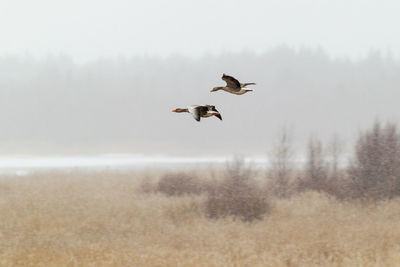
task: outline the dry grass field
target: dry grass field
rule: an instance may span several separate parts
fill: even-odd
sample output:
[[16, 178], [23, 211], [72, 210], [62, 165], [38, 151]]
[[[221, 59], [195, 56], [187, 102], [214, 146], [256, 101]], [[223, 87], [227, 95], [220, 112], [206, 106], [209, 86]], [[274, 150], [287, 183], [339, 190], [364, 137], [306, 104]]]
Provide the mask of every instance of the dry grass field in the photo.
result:
[[308, 192], [286, 199], [270, 199], [270, 212], [261, 220], [246, 222], [232, 218], [210, 219], [204, 214], [206, 196], [167, 196], [157, 193], [144, 194], [137, 189], [142, 175], [100, 174], [77, 173], [67, 174], [49, 173], [24, 177], [0, 177], [0, 266], [275, 266], [400, 266], [400, 198], [377, 203], [341, 202], [324, 194]]

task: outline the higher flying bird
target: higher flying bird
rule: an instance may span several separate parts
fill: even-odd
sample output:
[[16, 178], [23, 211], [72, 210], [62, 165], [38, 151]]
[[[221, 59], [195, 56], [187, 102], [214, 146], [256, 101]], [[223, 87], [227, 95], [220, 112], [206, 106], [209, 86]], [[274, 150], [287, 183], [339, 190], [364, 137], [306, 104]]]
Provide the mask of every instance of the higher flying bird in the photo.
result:
[[215, 116], [221, 120], [222, 120], [222, 117], [217, 109], [212, 105], [206, 105], [202, 106], [198, 105], [193, 105], [186, 108], [177, 108], [171, 111], [173, 112], [182, 113], [184, 112], [191, 113], [194, 118], [196, 121], [200, 121], [201, 118], [205, 118], [213, 116]]
[[210, 91], [213, 92], [220, 90], [223, 90], [230, 93], [238, 95], [242, 95], [242, 94], [253, 91], [253, 90], [246, 88], [246, 86], [251, 85], [255, 85], [255, 83], [240, 83], [238, 80], [231, 76], [224, 74], [223, 73], [222, 80], [224, 80], [226, 82], [226, 86], [215, 87]]

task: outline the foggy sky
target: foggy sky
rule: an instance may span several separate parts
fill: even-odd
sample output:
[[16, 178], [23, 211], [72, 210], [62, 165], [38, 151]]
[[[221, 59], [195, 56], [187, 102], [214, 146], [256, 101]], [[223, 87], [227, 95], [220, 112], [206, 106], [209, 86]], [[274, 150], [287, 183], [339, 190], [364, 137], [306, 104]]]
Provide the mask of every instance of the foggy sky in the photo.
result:
[[[39, 60], [29, 57], [0, 57], [0, 122], [1, 126], [0, 139], [1, 153], [148, 153], [168, 155], [264, 154], [273, 146], [282, 127], [292, 128], [294, 141], [302, 151], [311, 135], [320, 138], [326, 143], [335, 133], [352, 146], [358, 132], [371, 126], [375, 120], [400, 122], [399, 102], [400, 96], [400, 63], [383, 53], [375, 52], [358, 61], [331, 59], [323, 50], [307, 49], [297, 51], [281, 45], [261, 55], [247, 52], [202, 57], [198, 59], [173, 56], [167, 58], [151, 57], [137, 57], [116, 60], [104, 59], [81, 65], [75, 63], [70, 57], [50, 57]], [[222, 72], [232, 75], [244, 82], [257, 82], [253, 92], [240, 96], [221, 92], [209, 93], [213, 86], [225, 85], [221, 78]], [[172, 109], [194, 104], [214, 104], [222, 114], [223, 122], [213, 117], [197, 122], [188, 114], [172, 113]]]
[[[311, 134], [327, 140], [334, 134], [338, 134], [351, 143], [360, 129], [364, 129], [377, 119], [399, 122], [400, 79], [399, 74], [400, 37], [395, 30], [400, 21], [398, 1], [349, 0], [326, 1], [314, 0], [292, 1], [285, 0], [263, 1], [193, 1], [173, 0], [169, 1], [87, 0], [56, 1], [44, 0], [32, 0], [0, 1], [0, 137], [1, 153], [24, 153], [105, 152], [207, 154], [252, 153], [265, 153], [273, 143], [281, 127], [293, 128], [295, 141], [303, 147]], [[243, 96], [230, 95], [222, 92], [209, 94], [210, 88], [224, 84], [220, 78], [223, 73], [230, 74], [245, 82], [256, 82], [255, 91]], [[222, 114], [223, 122], [211, 118], [198, 123], [187, 114], [174, 114], [170, 110], [193, 104], [215, 104]]]
[[278, 45], [285, 44], [294, 48], [309, 47], [322, 47], [329, 55], [334, 56], [357, 58], [366, 56], [371, 49], [388, 50], [393, 52], [397, 57], [400, 53], [400, 36], [397, 32], [397, 27], [400, 23], [398, 12], [400, 4], [397, 0], [378, 1], [374, 0], [337, 0], [333, 1], [307, 0], [296, 1], [283, 0], [213, 1], [209, 0], [199, 1], [173, 0], [169, 1], [87, 0], [55, 1], [47, 0], [2, 0], [0, 4], [0, 55], [23, 55], [27, 54], [40, 57], [50, 55], [66, 54], [81, 62], [103, 58], [126, 56], [168, 56], [172, 54], [179, 54], [197, 58], [208, 53], [214, 54], [247, 51], [262, 53]]

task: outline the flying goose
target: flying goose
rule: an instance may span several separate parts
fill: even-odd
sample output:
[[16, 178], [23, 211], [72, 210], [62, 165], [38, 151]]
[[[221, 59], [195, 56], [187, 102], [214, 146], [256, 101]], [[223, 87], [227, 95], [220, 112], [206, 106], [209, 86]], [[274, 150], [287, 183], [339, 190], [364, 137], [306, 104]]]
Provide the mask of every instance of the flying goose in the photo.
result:
[[198, 105], [193, 105], [186, 108], [177, 108], [173, 110], [172, 111], [172, 112], [183, 113], [181, 112], [186, 112], [191, 113], [194, 118], [196, 121], [200, 121], [201, 117], [205, 118], [213, 116], [215, 116], [221, 120], [222, 120], [222, 118], [220, 114], [215, 107], [216, 106], [210, 105], [206, 105], [202, 106]]
[[215, 87], [210, 91], [213, 92], [220, 90], [223, 90], [233, 94], [240, 95], [241, 95], [248, 92], [253, 91], [253, 90], [245, 88], [248, 85], [255, 85], [255, 83], [241, 83], [236, 79], [234, 77], [223, 74], [222, 79], [223, 80], [227, 83], [227, 85], [223, 87]]

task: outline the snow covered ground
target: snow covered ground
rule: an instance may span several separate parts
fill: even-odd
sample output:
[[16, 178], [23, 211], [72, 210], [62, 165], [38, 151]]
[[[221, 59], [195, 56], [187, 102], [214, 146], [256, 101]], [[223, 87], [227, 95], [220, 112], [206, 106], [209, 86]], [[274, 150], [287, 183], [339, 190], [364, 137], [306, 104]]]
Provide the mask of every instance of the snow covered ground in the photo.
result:
[[[24, 155], [18, 156], [0, 156], [0, 173], [14, 174], [20, 176], [26, 175], [37, 170], [61, 169], [69, 170], [73, 169], [100, 170], [125, 170], [148, 169], [182, 169], [204, 167], [224, 167], [227, 162], [234, 158], [231, 156], [189, 157], [175, 156], [155, 156], [127, 154], [104, 154], [106, 155], [68, 156], [28, 156]], [[267, 158], [260, 156], [244, 157], [245, 161], [253, 166], [262, 168], [267, 165]]]

